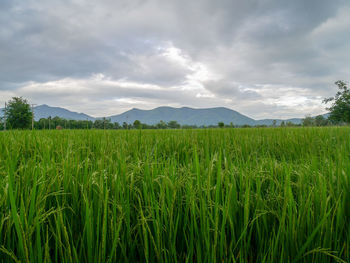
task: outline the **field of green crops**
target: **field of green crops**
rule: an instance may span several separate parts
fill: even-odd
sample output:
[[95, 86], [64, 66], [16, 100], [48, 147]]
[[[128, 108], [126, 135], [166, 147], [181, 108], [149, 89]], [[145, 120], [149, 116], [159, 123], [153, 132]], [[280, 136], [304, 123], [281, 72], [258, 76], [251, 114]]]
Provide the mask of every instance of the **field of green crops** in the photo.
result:
[[350, 128], [346, 127], [328, 128], [261, 128], [243, 129], [99, 131], [95, 130], [29, 131], [0, 132], [0, 262], [281, 262], [350, 262]]

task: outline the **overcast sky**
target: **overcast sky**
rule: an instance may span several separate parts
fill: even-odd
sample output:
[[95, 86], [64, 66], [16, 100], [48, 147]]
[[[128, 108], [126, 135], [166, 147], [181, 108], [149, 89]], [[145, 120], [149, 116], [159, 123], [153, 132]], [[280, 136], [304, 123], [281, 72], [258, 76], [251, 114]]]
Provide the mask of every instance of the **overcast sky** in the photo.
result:
[[224, 106], [238, 111], [255, 119], [301, 117], [307, 114], [315, 115], [325, 112], [322, 98], [334, 95], [337, 89], [333, 82], [337, 80], [350, 80], [350, 0], [192, 0], [105, 0], [95, 1], [71, 0], [0, 0], [0, 107], [13, 96], [22, 96], [32, 103], [63, 107], [95, 116], [105, 116], [117, 114], [132, 108], [150, 109], [159, 106], [186, 106], [198, 108]]

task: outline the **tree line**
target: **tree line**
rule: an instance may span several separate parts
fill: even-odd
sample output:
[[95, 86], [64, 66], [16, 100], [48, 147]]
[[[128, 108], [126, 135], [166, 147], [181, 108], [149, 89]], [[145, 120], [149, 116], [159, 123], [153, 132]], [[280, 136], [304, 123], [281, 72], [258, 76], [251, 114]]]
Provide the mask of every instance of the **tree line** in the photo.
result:
[[[93, 121], [89, 120], [68, 120], [63, 118], [57, 117], [51, 118], [42, 118], [34, 123], [34, 128], [39, 130], [46, 129], [109, 129], [107, 130], [116, 129], [169, 129], [167, 128], [173, 129], [186, 127], [187, 126], [182, 126], [175, 121], [171, 121], [167, 123], [162, 121], [154, 125], [148, 125], [150, 124], [141, 123], [138, 119], [131, 123], [124, 122], [121, 124], [117, 122], [111, 122], [110, 118], [105, 118], [97, 119]], [[197, 126], [189, 126], [188, 127], [194, 128]]]

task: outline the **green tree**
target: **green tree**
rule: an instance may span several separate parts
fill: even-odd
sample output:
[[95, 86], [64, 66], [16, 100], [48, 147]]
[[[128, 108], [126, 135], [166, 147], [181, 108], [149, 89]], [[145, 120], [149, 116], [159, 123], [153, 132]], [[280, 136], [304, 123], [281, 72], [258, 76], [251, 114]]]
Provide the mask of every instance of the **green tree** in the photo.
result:
[[4, 128], [4, 117], [0, 117], [0, 130], [3, 130]]
[[327, 103], [332, 102], [332, 106], [326, 109], [330, 111], [330, 114], [329, 119], [334, 122], [339, 123], [343, 122], [346, 123], [350, 123], [350, 91], [345, 82], [340, 80], [335, 82], [335, 83], [338, 87], [338, 91], [334, 97], [327, 98], [322, 102]]
[[224, 122], [219, 122], [218, 125], [219, 128], [224, 128], [225, 125]]
[[313, 118], [310, 116], [306, 116], [302, 121], [302, 125], [305, 126], [314, 126], [315, 123], [314, 118]]
[[112, 129], [114, 128], [114, 124], [112, 123], [110, 118], [104, 118], [104, 129]]
[[100, 119], [96, 119], [94, 122], [93, 127], [96, 129], [104, 129], [104, 121]]
[[328, 120], [321, 115], [316, 116], [314, 119], [316, 127], [317, 126], [324, 126], [328, 125]]
[[169, 123], [167, 124], [169, 128], [173, 129], [177, 129], [181, 127], [181, 125], [176, 121], [169, 121], [171, 122], [167, 122]]
[[[93, 128], [98, 129], [112, 129], [114, 128], [114, 124], [112, 123], [110, 119], [103, 117], [102, 119], [98, 119], [94, 121], [93, 126]], [[75, 128], [85, 128], [83, 127], [79, 127], [82, 126], [78, 120], [76, 125], [79, 126]], [[86, 129], [86, 124], [85, 127]], [[91, 125], [90, 123], [89, 125]]]
[[22, 98], [23, 97], [14, 97], [9, 101], [5, 110], [6, 122], [9, 128], [16, 129], [25, 129], [30, 128], [33, 115], [29, 104], [27, 100]]
[[140, 121], [139, 120], [135, 120], [133, 124], [133, 127], [136, 129], [141, 129], [142, 127], [142, 125]]
[[159, 129], [166, 129], [167, 128], [167, 124], [162, 120], [160, 122], [156, 124], [156, 128]]

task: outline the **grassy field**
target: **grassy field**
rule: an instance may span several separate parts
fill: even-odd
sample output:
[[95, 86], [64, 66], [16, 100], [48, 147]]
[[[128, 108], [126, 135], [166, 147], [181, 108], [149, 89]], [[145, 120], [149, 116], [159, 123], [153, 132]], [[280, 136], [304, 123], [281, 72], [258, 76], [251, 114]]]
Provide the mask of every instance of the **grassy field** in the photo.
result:
[[0, 262], [215, 262], [350, 262], [350, 128], [277, 128], [192, 130], [70, 131], [17, 131], [0, 133]]

